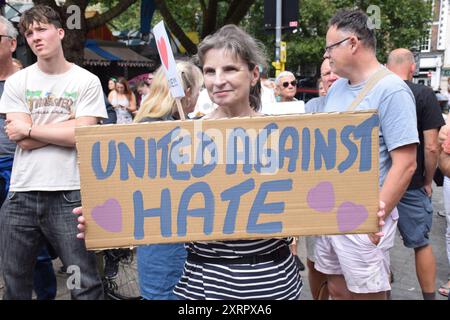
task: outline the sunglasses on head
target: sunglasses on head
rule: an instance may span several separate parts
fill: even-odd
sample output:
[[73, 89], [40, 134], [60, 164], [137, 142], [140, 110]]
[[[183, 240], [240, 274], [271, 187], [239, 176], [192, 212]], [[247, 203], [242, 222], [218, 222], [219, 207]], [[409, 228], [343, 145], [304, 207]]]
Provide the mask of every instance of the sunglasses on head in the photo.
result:
[[289, 85], [290, 84], [295, 87], [297, 85], [297, 81], [295, 80], [294, 80], [290, 82], [283, 82], [282, 85], [284, 88], [287, 88]]

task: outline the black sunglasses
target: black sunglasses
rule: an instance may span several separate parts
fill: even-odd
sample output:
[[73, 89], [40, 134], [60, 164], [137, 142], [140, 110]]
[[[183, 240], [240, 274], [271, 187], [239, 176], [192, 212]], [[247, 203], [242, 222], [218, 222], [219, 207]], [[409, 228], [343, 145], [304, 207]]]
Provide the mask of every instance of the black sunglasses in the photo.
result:
[[282, 85], [284, 88], [287, 88], [289, 85], [290, 84], [295, 87], [296, 87], [297, 83], [297, 82], [298, 81], [294, 80], [290, 82], [283, 82]]

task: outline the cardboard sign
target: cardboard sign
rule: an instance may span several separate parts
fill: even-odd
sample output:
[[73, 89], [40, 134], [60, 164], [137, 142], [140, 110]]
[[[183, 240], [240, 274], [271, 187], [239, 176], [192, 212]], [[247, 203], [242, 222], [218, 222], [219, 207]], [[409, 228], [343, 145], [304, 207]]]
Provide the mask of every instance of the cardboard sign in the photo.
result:
[[153, 32], [157, 46], [159, 54], [165, 73], [166, 77], [168, 81], [171, 94], [175, 98], [181, 98], [185, 96], [182, 84], [177, 72], [176, 68], [176, 64], [167, 34], [164, 26], [164, 22], [160, 21], [153, 29]]
[[280, 237], [285, 236], [375, 232], [377, 228], [379, 154], [378, 137], [378, 115], [372, 112], [312, 114], [209, 120], [157, 122], [151, 123], [75, 128], [80, 166], [83, 213], [87, 220], [86, 244], [89, 249], [124, 247], [142, 244], [233, 239]]
[[269, 115], [295, 114], [305, 113], [305, 105], [304, 101], [298, 100], [300, 101], [282, 102], [278, 102], [267, 104], [262, 105], [261, 113]]

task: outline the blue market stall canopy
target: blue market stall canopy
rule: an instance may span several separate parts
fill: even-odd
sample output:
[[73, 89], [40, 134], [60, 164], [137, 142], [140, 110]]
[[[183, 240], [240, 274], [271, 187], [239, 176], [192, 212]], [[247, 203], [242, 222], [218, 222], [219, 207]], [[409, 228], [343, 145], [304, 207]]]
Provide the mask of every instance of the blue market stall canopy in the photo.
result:
[[84, 65], [103, 66], [109, 66], [112, 61], [116, 61], [119, 66], [124, 67], [155, 67], [155, 62], [139, 54], [128, 48], [124, 44], [117, 42], [94, 40], [90, 39], [86, 41], [84, 52]]

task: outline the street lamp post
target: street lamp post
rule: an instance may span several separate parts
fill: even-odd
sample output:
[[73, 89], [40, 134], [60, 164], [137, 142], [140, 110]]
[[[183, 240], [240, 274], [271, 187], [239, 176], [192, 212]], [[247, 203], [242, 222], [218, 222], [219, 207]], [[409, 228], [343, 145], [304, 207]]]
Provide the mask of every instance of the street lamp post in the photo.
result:
[[275, 46], [276, 44], [275, 53], [275, 60], [272, 64], [276, 71], [275, 77], [276, 76], [280, 73], [282, 68], [280, 60], [281, 41], [282, 27], [282, 0], [276, 0], [276, 24], [275, 31], [276, 41]]

